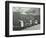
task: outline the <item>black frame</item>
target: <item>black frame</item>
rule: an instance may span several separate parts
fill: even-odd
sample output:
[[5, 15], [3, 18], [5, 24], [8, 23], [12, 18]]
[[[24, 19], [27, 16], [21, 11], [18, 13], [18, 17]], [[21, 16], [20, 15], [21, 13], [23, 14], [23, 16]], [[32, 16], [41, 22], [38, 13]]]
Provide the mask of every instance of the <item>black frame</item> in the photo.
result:
[[[31, 2], [25, 2], [13, 1], [5, 1], [5, 35], [6, 37], [10, 37], [21, 36], [28, 36], [32, 35], [30, 36], [35, 35], [44, 35], [45, 33], [45, 3], [41, 3]], [[44, 16], [43, 21], [44, 21], [43, 24], [44, 25], [43, 28], [43, 33], [33, 34], [29, 34], [17, 35], [9, 35], [9, 3], [18, 3], [22, 4], [20, 3], [25, 4], [34, 4], [39, 5], [43, 5], [43, 9], [44, 7], [43, 12], [43, 18]]]

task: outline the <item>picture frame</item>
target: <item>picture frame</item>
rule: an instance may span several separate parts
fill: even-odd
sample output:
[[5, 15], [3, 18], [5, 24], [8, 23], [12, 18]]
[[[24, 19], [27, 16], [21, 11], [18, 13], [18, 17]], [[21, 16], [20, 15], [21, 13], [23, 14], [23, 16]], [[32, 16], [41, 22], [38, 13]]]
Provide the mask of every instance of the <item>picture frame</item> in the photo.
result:
[[[5, 1], [5, 35], [6, 37], [16, 37], [17, 36], [18, 37], [18, 36], [32, 36], [32, 35], [44, 35], [45, 34], [45, 3], [37, 3], [37, 2], [20, 2], [20, 1]], [[40, 19], [42, 21], [38, 22], [40, 26], [40, 30], [36, 28], [35, 25], [37, 25], [37, 23], [35, 23], [35, 21], [32, 22], [32, 21], [29, 21], [34, 24], [35, 23], [34, 27], [33, 28], [35, 27], [36, 29], [32, 31], [31, 29], [28, 29], [28, 30], [27, 29], [25, 30], [25, 28], [27, 27], [27, 28], [30, 27], [30, 23], [28, 21], [25, 22], [25, 20], [29, 20], [30, 19], [30, 15], [29, 15], [29, 17], [28, 16], [26, 17], [26, 15], [23, 10], [28, 10], [28, 9], [33, 10], [33, 11], [28, 12], [28, 11], [26, 11], [27, 15], [30, 14], [30, 12], [32, 12], [31, 15], [35, 15], [34, 12], [36, 12], [37, 11], [40, 16]], [[16, 16], [15, 16], [15, 14], [19, 16], [18, 10], [17, 11], [18, 14], [15, 13], [14, 12], [16, 12], [16, 9], [19, 9], [20, 12], [21, 12], [21, 9], [23, 13], [25, 14], [25, 16], [24, 15], [21, 17], [21, 15], [20, 15], [20, 18]], [[25, 25], [27, 24], [27, 26], [23, 26], [23, 23], [20, 23], [20, 22], [23, 22], [22, 19], [24, 19], [25, 18], [24, 22], [26, 23]], [[20, 19], [21, 18], [22, 18], [21, 20], [17, 21], [17, 19], [16, 18]], [[18, 25], [20, 25], [20, 26], [17, 26], [17, 23], [20, 23], [20, 24], [18, 24]], [[32, 16], [31, 19], [34, 19], [32, 18], [33, 16]], [[38, 12], [38, 10], [40, 11]], [[21, 27], [23, 27], [22, 29]], [[36, 19], [37, 19], [37, 16]], [[28, 25], [27, 22], [28, 22]], [[34, 10], [36, 10], [34, 11]], [[36, 20], [36, 21], [38, 21]], [[16, 23], [16, 22], [18, 22]], [[16, 31], [16, 30], [18, 30]], [[31, 9], [30, 8], [31, 8]], [[23, 10], [22, 10], [23, 9]], [[33, 14], [32, 14], [33, 13]], [[36, 14], [37, 15], [37, 14]], [[39, 18], [39, 17], [38, 17]], [[29, 19], [28, 19], [29, 18]], [[15, 19], [16, 19], [16, 20]], [[15, 25], [14, 25], [15, 24]], [[22, 25], [21, 25], [22, 24]], [[15, 25], [16, 25], [16, 26]], [[18, 27], [18, 28], [17, 28]], [[39, 28], [39, 27], [38, 27]], [[23, 29], [24, 29], [24, 30]], [[37, 29], [37, 30], [36, 30]], [[22, 31], [21, 31], [22, 30]]]

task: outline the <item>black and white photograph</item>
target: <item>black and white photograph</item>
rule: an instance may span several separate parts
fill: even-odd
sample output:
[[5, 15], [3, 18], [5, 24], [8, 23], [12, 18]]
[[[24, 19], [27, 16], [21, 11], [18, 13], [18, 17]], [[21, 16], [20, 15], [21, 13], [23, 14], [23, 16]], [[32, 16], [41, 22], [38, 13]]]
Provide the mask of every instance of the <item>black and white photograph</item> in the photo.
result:
[[12, 11], [13, 9], [13, 31], [17, 31], [21, 30], [19, 31], [24, 30], [28, 30], [26, 31], [31, 30], [40, 30], [40, 8], [36, 8], [26, 7], [13, 7]]
[[[44, 20], [44, 16], [45, 12], [44, 13], [45, 7], [44, 3], [35, 3], [31, 2], [33, 3], [29, 2], [16, 2], [12, 1], [14, 2], [9, 1], [11, 2], [6, 2], [6, 13], [7, 11], [6, 15], [7, 13], [6, 17], [7, 21], [5, 22], [7, 22], [6, 26], [7, 24], [6, 29], [7, 27], [6, 32], [6, 37], [7, 35], [10, 36], [18, 36], [21, 35], [19, 36], [23, 35], [21, 36], [25, 35], [23, 36], [30, 35], [43, 35], [45, 30], [44, 29], [44, 22], [45, 24]], [[8, 30], [8, 34], [7, 32]]]

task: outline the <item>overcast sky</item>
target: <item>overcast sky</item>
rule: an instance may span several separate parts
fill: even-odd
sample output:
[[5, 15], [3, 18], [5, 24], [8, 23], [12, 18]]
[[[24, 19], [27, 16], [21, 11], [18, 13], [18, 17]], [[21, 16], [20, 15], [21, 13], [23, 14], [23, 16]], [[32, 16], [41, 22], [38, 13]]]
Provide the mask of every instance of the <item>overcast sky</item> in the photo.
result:
[[23, 7], [13, 7], [13, 12], [19, 12], [23, 14], [29, 13], [28, 14], [34, 13], [32, 14], [36, 15], [39, 15], [40, 13], [40, 9], [39, 8], [35, 8]]

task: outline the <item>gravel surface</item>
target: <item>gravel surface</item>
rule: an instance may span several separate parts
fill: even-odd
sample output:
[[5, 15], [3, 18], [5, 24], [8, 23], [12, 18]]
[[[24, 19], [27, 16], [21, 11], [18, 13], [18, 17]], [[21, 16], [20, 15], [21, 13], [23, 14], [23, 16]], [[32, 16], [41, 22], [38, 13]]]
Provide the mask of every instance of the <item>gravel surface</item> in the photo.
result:
[[35, 25], [31, 27], [27, 27], [26, 29], [23, 30], [40, 30], [40, 24], [36, 25]]

